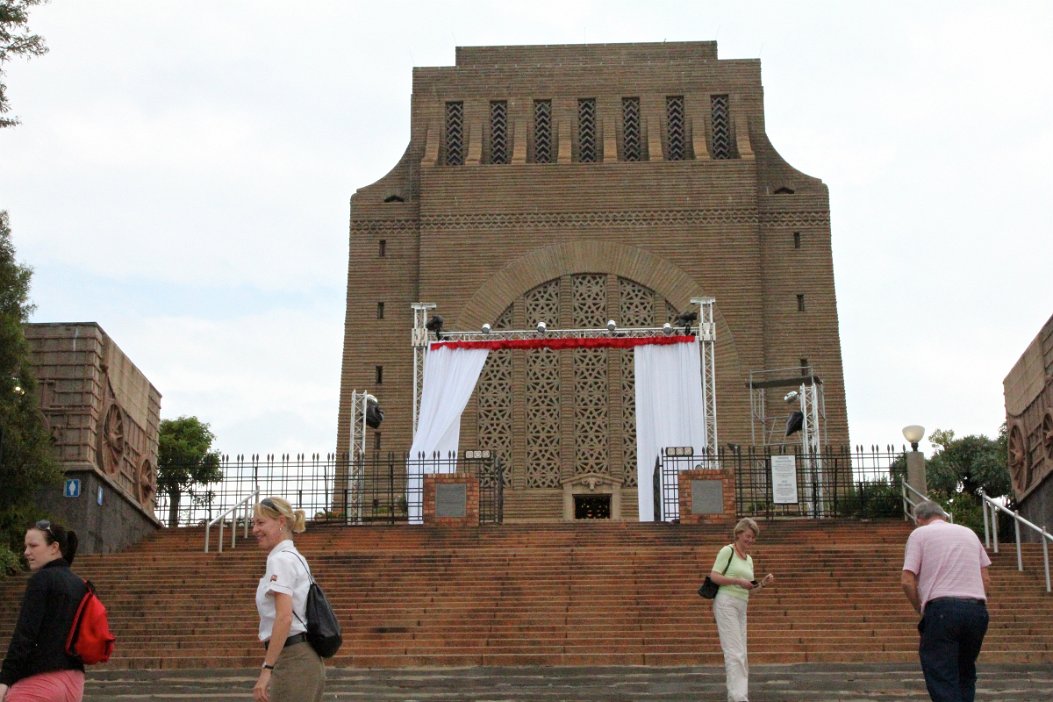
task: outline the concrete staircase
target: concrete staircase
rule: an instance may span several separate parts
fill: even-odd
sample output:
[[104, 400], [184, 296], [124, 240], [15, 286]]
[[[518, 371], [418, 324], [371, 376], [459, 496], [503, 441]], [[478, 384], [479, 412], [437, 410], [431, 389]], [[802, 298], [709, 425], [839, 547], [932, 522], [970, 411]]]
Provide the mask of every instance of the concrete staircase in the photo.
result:
[[[363, 667], [503, 666], [720, 665], [722, 658], [709, 604], [697, 596], [696, 588], [728, 536], [727, 529], [702, 526], [600, 522], [594, 523], [495, 526], [467, 529], [396, 526], [352, 528], [314, 524], [296, 540], [341, 618], [346, 640], [333, 665]], [[749, 616], [751, 664], [916, 662], [916, 616], [898, 588], [903, 547], [910, 528], [903, 521], [857, 522], [804, 520], [761, 523], [762, 533], [752, 553], [759, 572], [775, 572], [777, 584], [752, 598]], [[118, 640], [116, 656], [106, 668], [255, 668], [262, 659], [253, 597], [265, 560], [252, 539], [220, 554], [203, 552], [203, 529], [166, 530], [124, 553], [77, 558], [75, 571], [93, 580], [108, 607]], [[1053, 663], [1053, 597], [1045, 595], [1039, 546], [1025, 546], [1025, 572], [1016, 571], [1015, 554], [1008, 549], [994, 558], [991, 621], [981, 663]], [[6, 648], [26, 579], [23, 575], [0, 582], [0, 644]]]

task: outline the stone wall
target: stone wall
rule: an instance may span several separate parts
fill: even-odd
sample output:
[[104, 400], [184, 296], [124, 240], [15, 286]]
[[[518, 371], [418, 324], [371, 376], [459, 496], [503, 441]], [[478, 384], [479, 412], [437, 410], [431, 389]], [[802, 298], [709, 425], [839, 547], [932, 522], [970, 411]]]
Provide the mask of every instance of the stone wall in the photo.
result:
[[108, 335], [96, 323], [51, 323], [24, 325], [33, 370], [38, 382], [39, 404], [54, 441], [56, 455], [69, 479], [80, 480], [80, 496], [70, 498], [63, 487], [42, 494], [44, 506], [53, 518], [68, 525], [81, 536], [83, 552], [114, 551], [136, 542], [159, 526], [154, 514], [161, 395]]
[[1008, 460], [1015, 498], [1020, 505], [1020, 514], [1032, 522], [1050, 529], [1053, 525], [1053, 317], [1051, 317], [1025, 351], [1004, 380], [1004, 387], [1008, 441]]

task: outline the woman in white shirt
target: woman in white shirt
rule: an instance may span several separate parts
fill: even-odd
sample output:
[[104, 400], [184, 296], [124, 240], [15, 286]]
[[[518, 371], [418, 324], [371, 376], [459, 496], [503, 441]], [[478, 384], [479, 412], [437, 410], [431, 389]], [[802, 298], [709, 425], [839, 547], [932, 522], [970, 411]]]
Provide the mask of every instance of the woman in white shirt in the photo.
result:
[[753, 561], [749, 553], [759, 533], [759, 527], [754, 519], [744, 518], [738, 522], [734, 530], [734, 542], [719, 551], [709, 577], [720, 587], [713, 601], [713, 612], [725, 661], [727, 696], [728, 702], [748, 702], [747, 612], [747, 606], [751, 592], [771, 584], [775, 577], [770, 572], [760, 582], [754, 578]]
[[265, 575], [260, 579], [256, 594], [256, 604], [260, 617], [259, 638], [264, 644], [265, 654], [260, 675], [253, 689], [255, 702], [321, 702], [325, 684], [325, 668], [322, 660], [306, 639], [306, 601], [311, 581], [307, 564], [293, 543], [292, 534], [305, 531], [305, 515], [303, 510], [294, 510], [285, 499], [269, 496], [258, 503], [254, 511], [253, 533], [260, 548], [268, 552]]

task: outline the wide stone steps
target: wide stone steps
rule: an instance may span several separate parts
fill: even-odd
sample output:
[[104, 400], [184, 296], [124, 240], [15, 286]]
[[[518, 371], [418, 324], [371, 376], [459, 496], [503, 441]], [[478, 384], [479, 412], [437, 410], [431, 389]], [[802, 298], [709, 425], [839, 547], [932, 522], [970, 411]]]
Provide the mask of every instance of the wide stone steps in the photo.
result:
[[[433, 702], [494, 702], [499, 699], [520, 702], [671, 702], [724, 699], [725, 693], [723, 665], [664, 667], [535, 667], [521, 666], [500, 668], [454, 667], [379, 669], [328, 667], [325, 700], [368, 700], [372, 702], [405, 702], [409, 699]], [[818, 700], [855, 700], [871, 702], [928, 702], [928, 698], [916, 659], [899, 664], [852, 663], [751, 666], [751, 698], [759, 702], [814, 702]], [[180, 702], [204, 700], [211, 702], [243, 702], [251, 697], [250, 691], [258, 675], [258, 665], [247, 669], [159, 670], [89, 670], [84, 702]], [[1034, 702], [1047, 699], [1053, 686], [1053, 666], [1029, 664], [980, 664], [977, 699], [1005, 702]]]
[[[709, 604], [694, 593], [720, 547], [728, 541], [727, 529], [695, 525], [610, 523], [489, 526], [471, 529], [395, 526], [345, 527], [313, 524], [296, 542], [340, 615], [346, 644], [332, 662], [335, 666], [382, 667], [569, 665], [719, 665], [722, 659]], [[900, 564], [909, 527], [895, 520], [868, 523], [809, 520], [765, 523], [753, 556], [760, 572], [775, 571], [778, 584], [756, 595], [750, 606], [750, 651], [752, 663], [867, 662], [906, 663], [916, 660], [916, 617], [899, 589]], [[203, 553], [203, 529], [164, 530], [126, 553], [78, 558], [75, 570], [94, 581], [109, 610], [118, 642], [117, 654], [106, 668], [250, 668], [260, 663], [254, 593], [265, 559], [251, 539], [221, 553]], [[992, 662], [1053, 662], [1053, 599], [1043, 593], [1041, 551], [1027, 545], [1024, 573], [1017, 573], [1015, 554], [1007, 549], [995, 557], [991, 626], [981, 660]], [[0, 582], [0, 643], [8, 639], [24, 584], [24, 576]]]

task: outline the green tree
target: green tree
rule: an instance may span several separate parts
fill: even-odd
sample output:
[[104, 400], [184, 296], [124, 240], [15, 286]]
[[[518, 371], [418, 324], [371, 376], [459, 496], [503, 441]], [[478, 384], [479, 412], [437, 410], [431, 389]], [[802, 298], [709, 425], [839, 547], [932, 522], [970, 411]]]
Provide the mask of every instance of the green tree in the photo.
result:
[[1006, 427], [1003, 423], [995, 440], [983, 435], [973, 435], [957, 438], [953, 430], [934, 430], [929, 438], [935, 449], [934, 455], [926, 463], [926, 477], [930, 493], [937, 497], [954, 515], [956, 521], [971, 527], [982, 535], [983, 525], [980, 491], [992, 499], [1011, 497], [1012, 487], [1007, 464], [1007, 452]]
[[6, 211], [0, 211], [0, 568], [7, 569], [17, 563], [26, 525], [35, 518], [35, 502], [40, 490], [58, 484], [62, 474], [52, 454], [50, 433], [37, 404], [36, 382], [29, 365], [28, 350], [23, 327], [33, 309], [28, 299], [32, 269], [17, 262]]
[[41, 4], [48, 0], [0, 0], [0, 128], [13, 126], [19, 123], [17, 118], [6, 118], [2, 116], [10, 110], [6, 92], [6, 85], [4, 81], [4, 64], [15, 57], [26, 56], [39, 56], [45, 54], [48, 50], [42, 37], [31, 33], [27, 25], [30, 7]]
[[193, 497], [193, 485], [222, 481], [219, 454], [211, 449], [215, 438], [208, 425], [195, 417], [183, 416], [173, 420], [162, 420], [160, 427], [157, 488], [169, 496], [169, 527], [178, 526], [178, 513], [183, 492], [189, 492]]
[[930, 442], [936, 447], [936, 451], [928, 463], [926, 471], [928, 485], [931, 489], [949, 497], [964, 494], [978, 499], [980, 487], [989, 497], [996, 498], [1008, 495], [1011, 490], [1011, 481], [1007, 466], [1006, 441], [1006, 429], [1003, 423], [996, 440], [983, 435], [973, 435], [957, 438], [952, 430], [935, 429], [930, 436]]

